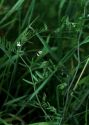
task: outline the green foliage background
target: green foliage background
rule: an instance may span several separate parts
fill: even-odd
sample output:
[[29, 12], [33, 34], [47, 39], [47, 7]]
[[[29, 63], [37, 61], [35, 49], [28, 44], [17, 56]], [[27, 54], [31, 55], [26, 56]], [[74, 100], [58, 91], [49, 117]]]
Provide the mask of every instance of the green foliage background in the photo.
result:
[[89, 1], [87, 0], [38, 0], [11, 0], [13, 1], [5, 0], [1, 0], [0, 3], [0, 125], [17, 125], [36, 124], [46, 125], [50, 124], [61, 125], [88, 125], [89, 123], [88, 119], [89, 115], [89, 64], [88, 66], [89, 60]]

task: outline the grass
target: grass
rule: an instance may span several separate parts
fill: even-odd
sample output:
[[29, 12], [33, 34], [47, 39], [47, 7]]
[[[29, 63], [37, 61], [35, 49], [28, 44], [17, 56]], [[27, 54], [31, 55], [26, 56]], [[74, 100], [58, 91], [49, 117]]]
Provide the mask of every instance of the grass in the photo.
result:
[[88, 48], [89, 44], [89, 12], [88, 8], [89, 4], [88, 0], [82, 0], [78, 1], [70, 0], [49, 0], [45, 1], [43, 0], [39, 0], [39, 2], [35, 0], [20, 0], [8, 2], [8, 0], [1, 0], [0, 3], [0, 125], [53, 125], [51, 124], [60, 125], [88, 125], [89, 123], [88, 116], [89, 118], [89, 69], [89, 52]]

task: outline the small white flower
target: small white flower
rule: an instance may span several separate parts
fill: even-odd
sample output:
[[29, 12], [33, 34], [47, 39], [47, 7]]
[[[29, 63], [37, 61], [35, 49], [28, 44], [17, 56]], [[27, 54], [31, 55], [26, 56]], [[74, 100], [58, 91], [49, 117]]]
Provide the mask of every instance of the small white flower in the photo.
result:
[[17, 42], [17, 47], [21, 47], [21, 42]]
[[40, 56], [42, 53], [42, 51], [38, 51], [37, 56]]
[[38, 51], [39, 54], [42, 54], [42, 51]]

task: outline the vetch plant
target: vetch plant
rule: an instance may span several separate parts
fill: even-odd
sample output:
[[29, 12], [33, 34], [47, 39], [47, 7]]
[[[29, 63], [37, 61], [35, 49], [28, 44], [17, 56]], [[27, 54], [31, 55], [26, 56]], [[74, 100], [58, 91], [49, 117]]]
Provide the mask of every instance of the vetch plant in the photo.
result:
[[60, 1], [48, 0], [47, 1], [41, 0], [39, 2], [35, 0], [19, 0], [15, 1], [1, 0], [0, 3], [0, 124], [7, 125], [70, 125], [88, 125], [89, 109], [89, 72], [88, 70], [89, 66], [89, 31], [88, 24], [89, 26], [88, 12], [88, 8], [89, 4], [88, 0], [82, 0], [78, 1], [70, 0], [69, 1], [65, 0]]

